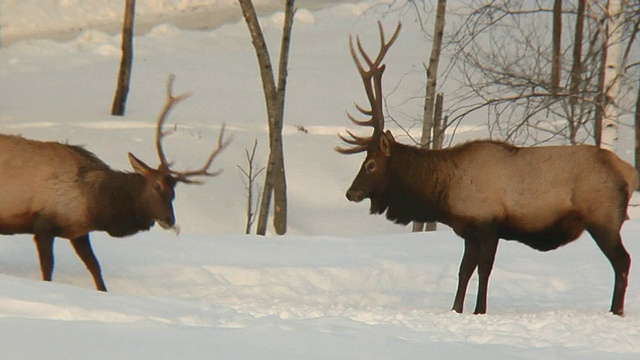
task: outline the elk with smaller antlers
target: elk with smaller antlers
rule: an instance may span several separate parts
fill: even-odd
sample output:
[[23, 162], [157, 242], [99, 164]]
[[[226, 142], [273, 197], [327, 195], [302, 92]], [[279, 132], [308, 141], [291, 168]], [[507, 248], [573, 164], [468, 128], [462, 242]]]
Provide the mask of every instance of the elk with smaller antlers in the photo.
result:
[[638, 177], [634, 168], [609, 151], [588, 145], [571, 146], [521, 147], [497, 141], [473, 141], [444, 150], [430, 150], [397, 143], [389, 131], [384, 132], [382, 77], [385, 66], [381, 61], [399, 34], [400, 24], [387, 42], [380, 22], [380, 51], [373, 62], [364, 50], [358, 37], [356, 42], [358, 50], [369, 68], [365, 69], [358, 57], [350, 37], [350, 51], [362, 78], [371, 109], [356, 108], [370, 119], [362, 121], [347, 115], [356, 125], [373, 127], [373, 136], [360, 137], [347, 130], [350, 137], [339, 137], [352, 147], [335, 149], [342, 154], [367, 153], [360, 170], [346, 194], [348, 200], [358, 202], [369, 198], [371, 214], [386, 214], [387, 219], [405, 225], [413, 221], [424, 222], [438, 221], [451, 227], [455, 233], [464, 239], [465, 248], [458, 275], [458, 285], [452, 309], [461, 314], [469, 280], [477, 268], [479, 281], [475, 314], [486, 313], [488, 280], [493, 267], [499, 239], [515, 240], [540, 251], [549, 251], [574, 241], [586, 229], [611, 263], [615, 274], [614, 288], [610, 312], [623, 316], [625, 292], [627, 287], [630, 258], [621, 241], [620, 229], [627, 216], [628, 203], [638, 184]]
[[199, 182], [194, 176], [215, 176], [220, 172], [209, 172], [209, 168], [217, 155], [229, 144], [230, 139], [224, 139], [224, 124], [220, 130], [216, 146], [210, 154], [204, 166], [198, 170], [178, 171], [171, 169], [162, 149], [163, 124], [171, 108], [190, 94], [172, 95], [173, 75], [167, 82], [167, 101], [157, 120], [156, 129], [156, 148], [161, 162], [157, 169], [150, 167], [129, 152], [128, 156], [134, 173], [114, 171], [89, 151], [81, 147], [52, 142], [33, 141], [19, 136], [0, 135], [0, 230], [0, 234], [33, 234], [39, 258], [43, 281], [51, 281], [54, 266], [53, 245], [55, 237], [69, 239], [75, 251], [92, 276], [97, 290], [106, 291], [99, 263], [91, 247], [89, 235], [90, 231], [104, 231], [115, 237], [122, 237], [148, 230], [157, 222], [161, 227], [167, 229], [175, 227], [175, 217], [172, 203], [175, 196], [174, 188], [178, 182], [190, 184]]

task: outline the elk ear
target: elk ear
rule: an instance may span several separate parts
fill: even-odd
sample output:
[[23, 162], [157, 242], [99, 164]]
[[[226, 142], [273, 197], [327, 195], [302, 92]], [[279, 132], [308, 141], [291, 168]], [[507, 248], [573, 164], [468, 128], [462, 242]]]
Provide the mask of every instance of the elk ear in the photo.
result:
[[152, 170], [149, 166], [129, 152], [128, 155], [129, 161], [133, 169], [138, 173], [142, 175], [144, 175], [148, 173]]
[[390, 156], [390, 144], [395, 141], [395, 140], [392, 135], [389, 131], [388, 131], [380, 135], [380, 149], [387, 157]]
[[386, 130], [385, 133], [386, 137], [392, 142], [395, 142], [395, 139], [390, 130]]

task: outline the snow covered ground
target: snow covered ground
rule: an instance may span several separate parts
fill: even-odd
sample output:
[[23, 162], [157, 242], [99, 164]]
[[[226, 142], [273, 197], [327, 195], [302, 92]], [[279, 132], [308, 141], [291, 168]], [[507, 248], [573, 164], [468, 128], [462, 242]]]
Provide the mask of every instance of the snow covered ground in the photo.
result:
[[[121, 15], [121, 1], [65, 0], [48, 2], [4, 0], [0, 11], [2, 43], [0, 50], [0, 132], [83, 145], [117, 169], [128, 169], [127, 150], [153, 164], [153, 125], [164, 100], [164, 85], [168, 74], [176, 74], [175, 92], [192, 91], [195, 95], [178, 106], [168, 119], [179, 130], [167, 139], [167, 154], [178, 168], [199, 165], [214, 142], [220, 124], [225, 121], [235, 141], [214, 164], [226, 172], [201, 186], [178, 185], [175, 206], [182, 232], [179, 236], [157, 229], [120, 240], [101, 233], [92, 234], [94, 249], [101, 262], [109, 293], [95, 292], [89, 275], [64, 239], [56, 243], [56, 268], [52, 284], [39, 281], [37, 259], [30, 236], [3, 237], [0, 245], [0, 327], [3, 357], [14, 359], [54, 358], [137, 359], [419, 359], [429, 358], [522, 359], [637, 359], [640, 355], [640, 270], [632, 265], [624, 319], [608, 314], [613, 277], [610, 265], [587, 234], [575, 243], [550, 253], [539, 253], [517, 243], [501, 242], [489, 290], [489, 314], [474, 317], [475, 278], [471, 282], [464, 315], [450, 313], [463, 242], [446, 228], [430, 234], [414, 234], [379, 217], [368, 215], [368, 204], [350, 204], [343, 196], [363, 157], [341, 156], [331, 149], [340, 142], [335, 134], [348, 125], [344, 112], [366, 99], [346, 46], [349, 33], [359, 33], [370, 47], [376, 46], [378, 13], [367, 11], [374, 2], [333, 1], [324, 7], [301, 0], [294, 27], [287, 94], [285, 153], [290, 207], [288, 236], [244, 236], [244, 186], [237, 165], [245, 166], [244, 152], [258, 138], [260, 163], [266, 159], [266, 122], [256, 61], [245, 24], [239, 21], [239, 10], [233, 1], [138, 0], [139, 20], [150, 27], [134, 39], [134, 69], [126, 117], [113, 119], [109, 114], [120, 53], [119, 37], [111, 32]], [[399, 114], [419, 114], [419, 103], [403, 101], [421, 94], [422, 64], [429, 47], [405, 18], [403, 32], [387, 57], [386, 92], [401, 78], [408, 78], [390, 95], [389, 102]], [[224, 7], [238, 13], [208, 30], [178, 27], [192, 15], [199, 18]], [[268, 12], [279, 2], [266, 0], [262, 22], [273, 55], [279, 40], [282, 14]], [[633, 260], [640, 259], [640, 220], [636, 207], [622, 234]], [[459, 129], [461, 139], [485, 136], [481, 126], [469, 122]], [[629, 134], [621, 134], [620, 156], [630, 160]], [[391, 14], [383, 19], [389, 29], [398, 19]]]

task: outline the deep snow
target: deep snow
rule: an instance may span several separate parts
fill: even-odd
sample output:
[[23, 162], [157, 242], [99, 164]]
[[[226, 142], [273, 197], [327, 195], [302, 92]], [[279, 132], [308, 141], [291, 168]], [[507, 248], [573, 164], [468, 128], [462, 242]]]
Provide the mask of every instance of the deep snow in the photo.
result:
[[[463, 242], [445, 227], [434, 233], [413, 234], [381, 217], [368, 215], [368, 204], [350, 204], [343, 196], [363, 157], [341, 156], [331, 149], [340, 142], [335, 134], [349, 125], [344, 113], [366, 97], [346, 47], [348, 34], [359, 33], [367, 46], [376, 46], [378, 13], [367, 11], [374, 2], [334, 4], [312, 11], [300, 4], [294, 27], [287, 94], [285, 152], [290, 207], [288, 236], [244, 236], [244, 187], [237, 165], [244, 166], [244, 151], [258, 138], [260, 163], [266, 159], [266, 124], [257, 66], [245, 24], [239, 20], [239, 9], [230, 1], [138, 0], [139, 19], [150, 27], [135, 39], [133, 80], [125, 118], [108, 116], [119, 58], [119, 37], [110, 33], [121, 13], [120, 1], [51, 1], [48, 8], [39, 1], [3, 0], [0, 12], [4, 48], [0, 48], [0, 132], [84, 145], [115, 168], [127, 170], [126, 151], [154, 163], [153, 125], [164, 99], [164, 84], [169, 73], [176, 74], [175, 92], [191, 91], [195, 94], [177, 107], [168, 120], [179, 129], [167, 139], [167, 152], [178, 168], [199, 165], [215, 140], [220, 123], [225, 122], [235, 141], [214, 164], [226, 172], [201, 186], [178, 185], [175, 207], [182, 232], [180, 236], [157, 229], [120, 240], [100, 233], [93, 234], [94, 249], [101, 262], [109, 293], [95, 292], [89, 275], [64, 239], [57, 242], [54, 283], [40, 282], [35, 251], [29, 236], [3, 237], [0, 245], [0, 327], [3, 357], [14, 359], [53, 358], [155, 359], [198, 358], [233, 359], [404, 359], [440, 358], [513, 359], [637, 359], [640, 355], [640, 271], [632, 265], [624, 319], [607, 314], [612, 288], [612, 269], [588, 235], [557, 251], [542, 254], [513, 242], [501, 242], [489, 290], [489, 313], [484, 316], [470, 316], [475, 300], [475, 277], [471, 282], [464, 315], [450, 313]], [[385, 87], [392, 109], [402, 114], [419, 114], [419, 102], [402, 101], [421, 94], [422, 64], [428, 46], [406, 18], [403, 31], [388, 56]], [[237, 10], [236, 20], [210, 30], [185, 30], [164, 20], [216, 11], [218, 5]], [[635, 207], [622, 235], [634, 261], [640, 253], [640, 218]], [[266, 12], [262, 22], [275, 55], [283, 15]], [[460, 139], [485, 136], [481, 118], [459, 128]], [[620, 156], [630, 159], [629, 134], [621, 134]], [[389, 29], [398, 19], [391, 14], [383, 19]], [[396, 89], [392, 86], [402, 77], [410, 78]], [[59, 41], [40, 38], [44, 31]]]

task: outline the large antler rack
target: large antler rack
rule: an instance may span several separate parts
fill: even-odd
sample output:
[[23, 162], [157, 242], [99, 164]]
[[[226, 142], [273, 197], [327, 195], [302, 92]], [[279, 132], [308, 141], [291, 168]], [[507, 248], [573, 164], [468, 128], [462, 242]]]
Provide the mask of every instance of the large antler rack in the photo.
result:
[[222, 124], [218, 137], [216, 146], [209, 155], [204, 165], [200, 168], [195, 170], [177, 171], [171, 169], [171, 163], [168, 162], [164, 153], [162, 142], [163, 137], [168, 134], [163, 128], [167, 116], [174, 105], [190, 96], [192, 93], [184, 93], [174, 97], [172, 89], [175, 76], [170, 74], [167, 84], [167, 100], [157, 120], [156, 129], [156, 149], [160, 162], [159, 168], [164, 169], [173, 176], [175, 180], [181, 182], [189, 184], [200, 184], [203, 182], [192, 178], [199, 176], [206, 176], [211, 177], [219, 175], [222, 171], [209, 172], [209, 168], [217, 155], [229, 145], [233, 138], [224, 139], [225, 124]]
[[401, 26], [401, 22], [397, 25], [394, 32], [387, 42], [382, 24], [379, 20], [378, 25], [380, 37], [380, 49], [374, 61], [372, 61], [370, 56], [365, 52], [360, 40], [359, 36], [356, 36], [356, 44], [360, 55], [368, 67], [366, 70], [354, 48], [352, 36], [349, 37], [349, 50], [363, 81], [364, 86], [371, 108], [367, 109], [355, 104], [356, 109], [361, 113], [370, 118], [366, 120], [357, 120], [351, 114], [347, 112], [347, 117], [355, 124], [359, 126], [371, 126], [374, 130], [372, 136], [366, 137], [357, 136], [350, 131], [346, 129], [347, 134], [352, 138], [347, 138], [339, 134], [338, 135], [343, 141], [352, 146], [348, 148], [336, 147], [335, 150], [342, 154], [352, 154], [366, 151], [373, 142], [377, 142], [384, 129], [383, 97], [382, 90], [382, 76], [386, 66], [381, 63], [388, 50], [398, 37]]

